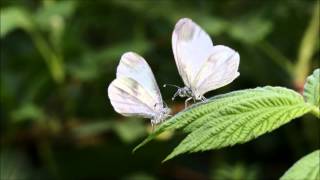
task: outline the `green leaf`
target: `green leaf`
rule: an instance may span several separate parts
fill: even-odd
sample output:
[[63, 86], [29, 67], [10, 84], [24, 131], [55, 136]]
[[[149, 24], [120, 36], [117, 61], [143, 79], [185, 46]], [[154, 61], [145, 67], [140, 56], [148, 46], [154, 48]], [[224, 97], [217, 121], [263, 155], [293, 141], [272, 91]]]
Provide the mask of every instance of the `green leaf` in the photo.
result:
[[45, 118], [45, 114], [42, 109], [38, 106], [32, 103], [27, 103], [25, 104], [24, 104], [19, 108], [12, 112], [11, 116], [13, 121], [16, 122], [22, 122], [28, 120], [41, 121]]
[[58, 25], [64, 21], [62, 20], [71, 16], [75, 10], [76, 5], [76, 1], [59, 1], [61, 2], [56, 2], [48, 4], [42, 7], [36, 12], [35, 16], [35, 20], [41, 28], [48, 29], [52, 28], [52, 24], [54, 26], [60, 26]]
[[320, 106], [320, 70], [319, 68], [315, 70], [314, 70], [313, 74], [308, 77], [306, 82], [304, 86], [304, 90], [303, 94], [305, 98], [306, 102], [310, 103], [318, 107]]
[[139, 38], [130, 42], [125, 42], [116, 44], [110, 47], [108, 47], [100, 51], [92, 52], [83, 54], [80, 62], [76, 61], [76, 64], [71, 64], [68, 66], [69, 70], [73, 76], [83, 81], [91, 80], [98, 77], [103, 72], [105, 72], [105, 64], [114, 63], [120, 59], [121, 55], [125, 52], [124, 49], [131, 51], [138, 52], [140, 55], [148, 51], [152, 48], [152, 44], [148, 41], [143, 38]]
[[258, 178], [259, 170], [258, 166], [254, 165], [247, 165], [241, 162], [237, 162], [234, 164], [226, 164], [225, 162], [213, 168], [211, 179], [226, 180], [257, 180]]
[[146, 129], [144, 125], [143, 121], [136, 119], [131, 119], [133, 120], [128, 120], [120, 122], [115, 123], [114, 129], [123, 142], [128, 143], [130, 143], [142, 137], [146, 134]]
[[260, 17], [252, 17], [248, 18], [244, 18], [232, 24], [229, 31], [230, 36], [242, 42], [250, 44], [259, 42], [260, 41], [266, 37], [272, 30], [272, 24], [271, 22]]
[[195, 21], [204, 28], [206, 32], [212, 35], [219, 35], [226, 31], [230, 25], [231, 24], [227, 21], [221, 18], [208, 16], [199, 15], [199, 16], [195, 18]]
[[88, 123], [74, 128], [72, 132], [75, 136], [80, 138], [83, 137], [96, 136], [109, 131], [112, 131], [118, 135], [121, 140], [125, 143], [131, 143], [139, 138], [143, 137], [147, 132], [145, 126], [142, 120], [140, 119], [129, 119], [131, 120], [121, 121], [106, 120]]
[[30, 15], [25, 9], [16, 7], [11, 7], [9, 8], [1, 9], [1, 13], [0, 28], [0, 35], [1, 39], [3, 37], [12, 31], [18, 28], [21, 28], [25, 30], [31, 30], [29, 29], [33, 28], [33, 23]]
[[302, 180], [306, 179], [311, 180], [316, 180], [320, 179], [320, 168], [319, 164], [320, 160], [320, 150], [317, 150], [303, 157], [298, 161], [287, 171], [285, 173], [280, 179], [281, 180]]
[[298, 117], [308, 112], [312, 109], [311, 105], [304, 102], [303, 97], [295, 91], [280, 87], [271, 87], [267, 87], [235, 91], [227, 94], [221, 95], [211, 98], [206, 102], [196, 104], [174, 116], [162, 124], [146, 139], [134, 149], [134, 151], [144, 145], [163, 132], [168, 130], [181, 129], [189, 134], [174, 150], [165, 160], [170, 159], [180, 154], [188, 152], [195, 152], [221, 148], [234, 145], [240, 143], [244, 143], [273, 130], [288, 122], [293, 119]]
[[122, 179], [125, 180], [155, 180], [156, 178], [150, 175], [145, 173], [146, 172], [136, 172], [132, 174], [131, 174], [124, 178]]
[[74, 128], [72, 131], [76, 137], [81, 137], [92, 136], [100, 134], [109, 130], [113, 128], [114, 122], [110, 120], [106, 120], [102, 121], [99, 121], [86, 124], [79, 127]]

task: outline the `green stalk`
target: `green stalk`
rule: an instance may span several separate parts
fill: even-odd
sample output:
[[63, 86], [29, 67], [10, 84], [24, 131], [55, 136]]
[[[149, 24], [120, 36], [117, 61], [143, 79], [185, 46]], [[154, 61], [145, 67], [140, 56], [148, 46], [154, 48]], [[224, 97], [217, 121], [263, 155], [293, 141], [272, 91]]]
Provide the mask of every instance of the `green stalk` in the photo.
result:
[[293, 71], [293, 65], [289, 59], [287, 58], [279, 51], [268, 42], [267, 41], [263, 41], [259, 43], [258, 42], [258, 46], [272, 61], [282, 68], [290, 75], [292, 75]]
[[298, 60], [295, 66], [294, 77], [294, 83], [297, 89], [301, 90], [304, 84], [304, 82], [309, 73], [310, 69], [310, 66], [312, 57], [316, 50], [316, 46], [319, 36], [319, 2], [318, 0], [315, 4], [313, 14], [308, 26], [305, 32], [302, 40], [300, 46], [298, 54]]
[[64, 79], [65, 74], [63, 66], [63, 62], [61, 58], [54, 53], [50, 48], [48, 44], [45, 40], [40, 34], [40, 32], [37, 32], [33, 30], [31, 31], [29, 31], [29, 33], [39, 52], [45, 61], [55, 82], [60, 83], [62, 83]]

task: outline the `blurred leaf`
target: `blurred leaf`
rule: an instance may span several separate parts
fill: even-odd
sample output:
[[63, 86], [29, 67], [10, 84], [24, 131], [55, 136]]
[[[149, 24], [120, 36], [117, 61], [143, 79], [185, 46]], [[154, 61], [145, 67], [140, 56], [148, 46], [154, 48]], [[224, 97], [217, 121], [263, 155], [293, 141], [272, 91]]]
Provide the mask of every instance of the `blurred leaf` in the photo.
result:
[[176, 6], [175, 5], [172, 1], [164, 1], [158, 2], [156, 6], [155, 5], [155, 4], [150, 1], [143, 0], [137, 1], [124, 0], [120, 1], [114, 0], [110, 1], [116, 5], [121, 6], [127, 8], [132, 11], [146, 15], [148, 16], [146, 17], [154, 17], [152, 18], [159, 17], [163, 17], [169, 20], [175, 20], [186, 10], [181, 7], [179, 11], [175, 11]]
[[157, 179], [155, 178], [154, 177], [142, 172], [140, 173], [136, 173], [132, 174], [127, 177], [123, 178], [123, 180], [153, 180]]
[[24, 180], [29, 179], [30, 172], [30, 168], [31, 167], [27, 168], [26, 163], [24, 159], [26, 159], [21, 155], [23, 154], [12, 151], [1, 149], [2, 150], [0, 154], [0, 179], [3, 180]]
[[146, 133], [146, 129], [144, 124], [143, 121], [142, 121], [135, 119], [131, 119], [133, 120], [128, 120], [120, 122], [115, 123], [115, 127], [114, 128], [115, 131], [122, 140], [126, 143], [130, 143], [136, 140], [141, 137], [143, 137]]
[[127, 51], [133, 51], [142, 54], [148, 51], [152, 46], [152, 44], [147, 41], [143, 39], [140, 39], [129, 42], [119, 43], [114, 45], [99, 52], [94, 52], [88, 53], [83, 55], [83, 58], [80, 63], [74, 64], [69, 65], [69, 69], [72, 75], [73, 76], [79, 79], [84, 81], [93, 79], [99, 76], [101, 72], [105, 72], [105, 65], [116, 62], [120, 59], [121, 55]]
[[192, 106], [174, 116], [170, 119], [166, 121], [147, 138], [134, 149], [134, 151], [153, 139], [158, 135], [165, 131], [176, 129], [182, 129], [189, 134], [173, 151], [164, 161], [168, 160], [180, 154], [188, 152], [194, 152], [210, 150], [247, 142], [275, 129], [308, 112], [312, 109], [311, 105], [305, 103], [301, 95], [289, 89], [278, 87], [273, 87], [267, 86], [267, 87], [244, 90], [236, 91], [226, 94], [214, 97], [203, 103], [199, 103]]
[[252, 44], [257, 43], [262, 40], [271, 32], [272, 28], [272, 24], [269, 20], [263, 19], [259, 17], [249, 17], [251, 18], [246, 18], [241, 20], [237, 20], [237, 21], [230, 25], [228, 33], [230, 34], [230, 36], [244, 43]]
[[11, 7], [7, 8], [1, 9], [1, 13], [0, 28], [0, 38], [4, 37], [6, 35], [12, 31], [18, 28], [21, 28], [28, 31], [33, 28], [34, 25], [32, 21], [31, 17], [28, 12], [24, 9], [19, 7]]
[[79, 127], [73, 129], [73, 133], [78, 137], [88, 136], [92, 136], [100, 134], [104, 132], [105, 132], [113, 127], [114, 122], [109, 120], [104, 120], [106, 121], [102, 121], [94, 122], [82, 125]]
[[73, 133], [78, 137], [91, 136], [100, 135], [98, 134], [104, 133], [108, 131], [113, 131], [119, 136], [122, 141], [126, 143], [130, 143], [145, 135], [147, 132], [144, 124], [143, 121], [136, 119], [128, 119], [130, 120], [120, 121], [113, 121], [109, 120], [103, 121], [94, 122], [82, 125], [73, 129]]
[[[201, 17], [200, 17], [194, 20], [198, 21], [196, 23], [200, 25], [207, 33], [214, 35], [219, 35], [225, 31], [230, 27], [229, 23], [221, 18], [205, 16]], [[214, 39], [213, 40], [214, 42]]]
[[320, 179], [320, 150], [317, 150], [303, 157], [292, 166], [280, 179], [281, 180], [316, 180]]
[[256, 166], [245, 166], [245, 165], [241, 163], [238, 163], [234, 165], [229, 165], [225, 164], [220, 166], [214, 170], [213, 175], [213, 179], [224, 180], [253, 180], [258, 179], [258, 170]]
[[320, 70], [319, 68], [315, 70], [314, 70], [313, 74], [308, 77], [306, 82], [304, 86], [304, 92], [303, 94], [306, 100], [306, 102], [310, 103], [318, 107], [320, 106]]
[[34, 120], [41, 121], [45, 116], [45, 115], [42, 109], [36, 105], [31, 103], [26, 103], [28, 104], [23, 104], [20, 108], [12, 112], [12, 118], [14, 122], [19, 122], [27, 120]]
[[61, 22], [58, 21], [64, 21], [62, 20], [71, 16], [75, 10], [76, 5], [76, 1], [68, 0], [66, 1], [60, 1], [48, 4], [48, 5], [42, 7], [37, 11], [35, 15], [35, 19], [39, 26], [43, 28], [49, 29], [53, 26], [61, 26]]
[[50, 39], [51, 42], [53, 47], [57, 53], [62, 54], [61, 45], [62, 47], [62, 38], [64, 31], [66, 22], [66, 18], [70, 17], [74, 12], [76, 7], [76, 1], [68, 0], [66, 1], [57, 1], [59, 2], [51, 1], [44, 1], [43, 3], [44, 5], [40, 8], [38, 10], [34, 15], [35, 19], [36, 22], [41, 29], [49, 31]]

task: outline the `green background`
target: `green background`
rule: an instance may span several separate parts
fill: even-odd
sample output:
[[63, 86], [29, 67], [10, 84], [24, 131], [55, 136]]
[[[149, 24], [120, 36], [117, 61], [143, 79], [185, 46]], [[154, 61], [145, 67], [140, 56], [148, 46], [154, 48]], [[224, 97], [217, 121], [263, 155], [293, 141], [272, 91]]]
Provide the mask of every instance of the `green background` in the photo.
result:
[[175, 24], [181, 17], [190, 17], [212, 36], [214, 44], [226, 45], [238, 51], [240, 55], [240, 75], [234, 82], [220, 89], [207, 93], [206, 98], [236, 90], [268, 85], [288, 87], [301, 92], [305, 77], [318, 67], [319, 53], [319, 5], [316, 1], [306, 0], [263, 0], [235, 0], [213, 1], [199, 0], [187, 1], [125, 0], [95, 1], [83, 0], [58, 1], [50, 0], [1, 0], [0, 4], [1, 16], [1, 103], [1, 178], [8, 179], [154, 179], [277, 179], [298, 159], [319, 147], [319, 122], [314, 117], [307, 115], [288, 124], [271, 133], [245, 144], [206, 152], [180, 156], [163, 164], [160, 162], [167, 156], [185, 135], [179, 132], [165, 134], [132, 155], [132, 150], [151, 130], [149, 119], [125, 118], [114, 111], [107, 96], [107, 87], [115, 77], [117, 65], [122, 54], [128, 51], [137, 52], [145, 58], [151, 67], [158, 83], [165, 101], [175, 113], [184, 107], [184, 99], [170, 100], [176, 89], [161, 87], [166, 83], [183, 85], [176, 68], [171, 48], [171, 34]]

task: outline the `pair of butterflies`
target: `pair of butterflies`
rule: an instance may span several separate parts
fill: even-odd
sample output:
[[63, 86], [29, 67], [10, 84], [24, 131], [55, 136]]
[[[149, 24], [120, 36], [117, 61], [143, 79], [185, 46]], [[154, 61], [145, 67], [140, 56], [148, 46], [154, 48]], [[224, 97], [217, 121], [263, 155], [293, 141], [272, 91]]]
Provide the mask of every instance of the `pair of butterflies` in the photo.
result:
[[[179, 20], [175, 26], [172, 36], [172, 47], [175, 61], [180, 75], [186, 87], [179, 88], [174, 95], [173, 99], [177, 96], [184, 97], [188, 97], [185, 103], [192, 99], [195, 100], [205, 100], [204, 94], [209, 91], [222, 87], [230, 83], [239, 76], [238, 70], [240, 59], [239, 54], [231, 48], [221, 45], [214, 46], [210, 37], [204, 30], [190, 19], [184, 18]], [[154, 125], [161, 123], [169, 116], [170, 110], [162, 99], [160, 91], [151, 69], [143, 57], [133, 52], [128, 52], [123, 54], [117, 69], [116, 79], [108, 86], [108, 94], [112, 105], [117, 112], [125, 116], [138, 116], [151, 119], [151, 124]]]

